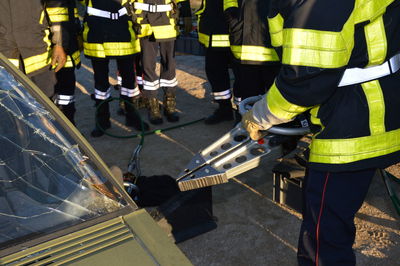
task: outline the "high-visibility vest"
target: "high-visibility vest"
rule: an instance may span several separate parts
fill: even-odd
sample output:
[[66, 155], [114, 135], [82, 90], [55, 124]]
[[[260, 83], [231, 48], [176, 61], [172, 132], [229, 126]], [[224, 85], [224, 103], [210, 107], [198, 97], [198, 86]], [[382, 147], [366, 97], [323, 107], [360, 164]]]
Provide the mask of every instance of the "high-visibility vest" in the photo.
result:
[[300, 113], [310, 111], [312, 123], [319, 126], [320, 130], [314, 135], [310, 149], [309, 166], [314, 169], [326, 171], [347, 171], [385, 167], [400, 161], [400, 99], [399, 95], [400, 73], [398, 69], [400, 65], [400, 6], [398, 0], [350, 0], [328, 1], [305, 1], [301, 4], [293, 5], [294, 1], [276, 1], [277, 5], [272, 8], [269, 21], [272, 43], [282, 48], [282, 66], [281, 71], [266, 97], [268, 107], [273, 115], [282, 119], [290, 119]]

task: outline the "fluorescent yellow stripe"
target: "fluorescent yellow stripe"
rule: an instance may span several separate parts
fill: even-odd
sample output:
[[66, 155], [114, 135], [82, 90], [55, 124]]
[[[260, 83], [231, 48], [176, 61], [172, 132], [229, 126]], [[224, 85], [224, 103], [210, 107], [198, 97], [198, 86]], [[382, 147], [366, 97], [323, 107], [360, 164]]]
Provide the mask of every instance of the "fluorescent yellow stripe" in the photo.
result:
[[385, 132], [385, 122], [384, 124], [385, 116], [385, 106], [384, 99], [381, 87], [378, 80], [374, 80], [376, 81], [372, 81], [364, 83], [362, 85], [363, 90], [367, 99], [369, 110], [369, 119], [371, 135], [381, 134], [381, 133]]
[[387, 42], [385, 28], [382, 15], [374, 21], [364, 27], [365, 35], [368, 49], [369, 65], [379, 65], [383, 63], [386, 57], [387, 53]]
[[44, 52], [44, 53], [26, 58], [22, 61], [24, 61], [25, 70], [26, 74], [27, 74], [31, 73], [35, 71], [43, 68], [50, 64], [51, 61], [50, 54], [48, 51]]
[[224, 11], [228, 9], [228, 8], [235, 7], [237, 8], [238, 6], [238, 1], [236, 0], [224, 0], [223, 3], [223, 9]]
[[[72, 55], [67, 57], [67, 61], [65, 65], [63, 66], [67, 68], [69, 67], [73, 67], [77, 65], [81, 62], [80, 57], [80, 51], [77, 51], [72, 54]], [[71, 59], [72, 56], [72, 61]]]
[[207, 49], [209, 46], [210, 37], [207, 35], [199, 32], [198, 34], [198, 38], [199, 42], [205, 46]]
[[[283, 64], [308, 66], [326, 68], [338, 68], [347, 65], [351, 52], [348, 48], [350, 45], [346, 43], [342, 32], [336, 32], [300, 29], [283, 29], [283, 56], [282, 60]], [[353, 40], [353, 36], [351, 36], [348, 41]]]
[[223, 34], [219, 35], [212, 35], [211, 38], [211, 46], [214, 47], [229, 47], [230, 45], [229, 39], [229, 35], [227, 34]]
[[315, 139], [311, 142], [310, 162], [335, 164], [339, 164], [355, 162], [360, 160], [372, 158], [389, 154], [400, 150], [400, 129], [395, 130], [375, 135], [356, 138], [335, 140]]
[[385, 13], [387, 6], [394, 2], [394, 0], [357, 0], [356, 3], [356, 9], [355, 7], [356, 12], [355, 17], [354, 19], [355, 23], [359, 23], [370, 20], [371, 21], [375, 20], [378, 17]]
[[151, 26], [153, 32], [156, 39], [165, 39], [174, 38], [178, 35], [175, 25], [164, 25], [160, 26]]
[[284, 21], [283, 17], [279, 14], [272, 18], [268, 18], [269, 31], [271, 39], [271, 42], [272, 46], [277, 47], [278, 47], [282, 46], [283, 42], [283, 25]]
[[265, 62], [270, 61], [279, 61], [279, 58], [275, 50], [271, 48], [261, 47], [262, 46], [241, 45], [243, 46], [236, 45], [232, 45], [231, 48], [232, 52], [235, 57], [236, 58], [240, 60], [255, 61]]
[[88, 43], [84, 42], [84, 51], [85, 55], [102, 58], [104, 58], [107, 56], [120, 56], [131, 55], [136, 53], [140, 51], [140, 46], [138, 42], [138, 40], [137, 40], [132, 43], [128, 42], [108, 42], [100, 44], [94, 43]]
[[305, 107], [293, 104], [286, 100], [282, 95], [276, 86], [275, 82], [270, 89], [267, 94], [267, 101], [268, 107], [272, 114], [276, 116], [278, 118], [286, 120], [289, 120], [293, 118], [297, 115], [311, 108], [312, 107]]
[[138, 36], [139, 38], [152, 35], [153, 33], [153, 32], [152, 28], [150, 24], [141, 24], [141, 28], [140, 33]]
[[314, 107], [310, 110], [310, 120], [312, 124], [321, 126], [323, 128], [322, 122], [320, 120], [317, 116], [318, 116], [318, 112], [319, 112], [320, 107], [319, 105]]
[[201, 15], [204, 11], [206, 7], [206, 0], [203, 0], [202, 6], [201, 9], [200, 9], [194, 14], [198, 16], [198, 24], [196, 25], [200, 25], [199, 21], [200, 19], [199, 15]]
[[55, 23], [57, 22], [61, 22], [68, 21], [69, 19], [68, 12], [68, 8], [61, 7], [57, 7], [51, 8], [47, 7], [46, 10], [51, 22]]

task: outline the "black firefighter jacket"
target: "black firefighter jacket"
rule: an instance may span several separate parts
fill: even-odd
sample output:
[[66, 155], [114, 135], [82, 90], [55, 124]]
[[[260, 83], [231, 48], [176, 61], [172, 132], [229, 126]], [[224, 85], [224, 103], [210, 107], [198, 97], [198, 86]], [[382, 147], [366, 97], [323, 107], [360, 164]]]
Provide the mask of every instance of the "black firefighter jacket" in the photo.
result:
[[400, 73], [400, 0], [326, 0], [310, 1], [279, 0], [273, 2], [269, 19], [272, 42], [282, 48], [282, 68], [273, 85], [267, 93], [266, 102], [269, 110], [276, 117], [283, 120], [291, 119], [298, 114], [308, 111], [311, 113], [311, 122], [319, 127], [310, 146], [309, 166], [313, 169], [327, 171], [351, 171], [370, 168], [383, 168], [400, 161], [400, 99], [399, 95]]
[[271, 43], [268, 26], [269, 0], [224, 0], [224, 13], [228, 23], [229, 27], [230, 47], [235, 58], [242, 64], [271, 65], [278, 65], [280, 60], [278, 55]]

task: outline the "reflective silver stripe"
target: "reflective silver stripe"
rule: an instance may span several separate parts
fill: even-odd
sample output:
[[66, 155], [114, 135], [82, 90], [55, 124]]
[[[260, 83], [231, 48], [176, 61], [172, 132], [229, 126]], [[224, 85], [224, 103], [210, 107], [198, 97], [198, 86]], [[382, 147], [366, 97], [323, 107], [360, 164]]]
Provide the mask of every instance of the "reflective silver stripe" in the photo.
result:
[[118, 75], [117, 78], [117, 83], [118, 85], [122, 85], [122, 77]]
[[177, 86], [178, 82], [176, 78], [175, 78], [171, 80], [161, 79], [160, 80], [160, 87], [173, 87]]
[[128, 97], [132, 97], [136, 96], [140, 94], [140, 91], [138, 87], [137, 87], [134, 89], [130, 89], [123, 87], [121, 87], [121, 92], [120, 90], [121, 95], [128, 96]]
[[71, 95], [57, 95], [57, 96], [54, 102], [56, 103], [54, 104], [61, 105], [67, 105], [74, 102], [75, 100], [75, 96]]
[[99, 90], [95, 89], [95, 99], [103, 100], [108, 99], [111, 95], [111, 89], [110, 86], [106, 92], [103, 92]]
[[211, 92], [211, 94], [214, 100], [218, 100], [229, 99], [232, 97], [231, 90], [229, 89], [224, 91], [218, 92]]
[[396, 72], [400, 69], [400, 54], [397, 54], [382, 64], [377, 66], [373, 66], [365, 68], [354, 68], [346, 69], [339, 83], [338, 87], [341, 87], [356, 84], [362, 83], [373, 80], [392, 74]]
[[87, 7], [87, 12], [89, 15], [106, 18], [113, 20], [117, 20], [120, 19], [118, 18], [127, 14], [127, 11], [125, 7], [122, 8], [117, 11], [119, 12], [114, 13], [107, 11], [106, 11], [91, 7]]
[[159, 80], [157, 80], [153, 82], [148, 81], [144, 80], [143, 81], [143, 89], [148, 90], [156, 90], [160, 87]]
[[150, 4], [135, 2], [134, 4], [134, 8], [140, 10], [149, 12], [153, 13], [160, 12], [167, 12], [172, 10], [172, 5], [170, 4], [158, 5]]
[[142, 85], [143, 84], [143, 80], [142, 76], [136, 76], [136, 80], [138, 85]]

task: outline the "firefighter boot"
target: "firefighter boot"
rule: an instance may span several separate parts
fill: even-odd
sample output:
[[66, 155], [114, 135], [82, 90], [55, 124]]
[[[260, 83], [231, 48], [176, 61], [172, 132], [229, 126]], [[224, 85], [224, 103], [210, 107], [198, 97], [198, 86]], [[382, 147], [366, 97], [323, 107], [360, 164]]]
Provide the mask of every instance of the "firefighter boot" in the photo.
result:
[[204, 122], [208, 125], [211, 125], [220, 123], [224, 121], [230, 121], [234, 119], [233, 111], [232, 109], [232, 105], [230, 99], [225, 99], [227, 100], [216, 100], [219, 105], [219, 107], [215, 110], [213, 114], [207, 117]]
[[73, 125], [75, 125], [74, 116], [76, 110], [75, 108], [75, 104], [73, 103], [71, 103], [67, 105], [57, 105], [58, 107], [62, 112], [70, 121]]
[[155, 125], [162, 124], [163, 122], [163, 121], [160, 110], [160, 105], [157, 98], [155, 97], [149, 97], [148, 100], [147, 105], [148, 103], [149, 121], [150, 123]]
[[110, 119], [109, 102], [106, 100], [100, 100], [96, 99], [96, 105], [95, 103], [96, 108], [95, 123], [95, 127], [91, 134], [92, 137], [99, 137], [103, 135], [104, 135], [104, 130], [105, 130], [111, 127]]
[[176, 110], [176, 100], [175, 89], [173, 88], [166, 88], [168, 89], [164, 89], [164, 99], [163, 103], [164, 109], [164, 114], [169, 122], [178, 122], [179, 120], [179, 116]]
[[141, 131], [147, 131], [149, 130], [149, 126], [146, 122], [142, 121], [140, 116], [137, 111], [137, 110], [134, 105], [134, 100], [136, 100], [132, 97], [122, 96], [120, 97], [125, 100], [125, 106], [126, 126], [135, 128], [136, 130]]

